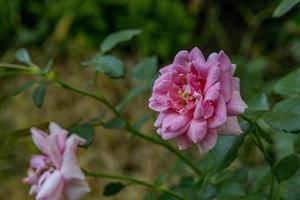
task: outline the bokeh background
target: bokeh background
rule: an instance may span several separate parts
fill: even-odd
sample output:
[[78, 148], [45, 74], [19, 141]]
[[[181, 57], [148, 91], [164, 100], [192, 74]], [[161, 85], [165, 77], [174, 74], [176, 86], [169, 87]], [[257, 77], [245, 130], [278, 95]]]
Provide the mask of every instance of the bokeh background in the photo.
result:
[[[65, 81], [82, 88], [90, 89], [93, 72], [90, 68], [84, 67], [80, 63], [98, 50], [101, 43], [108, 34], [119, 30], [132, 28], [142, 30], [142, 34], [127, 43], [123, 43], [112, 52], [122, 58], [128, 71], [143, 57], [156, 55], [160, 66], [171, 62], [176, 52], [197, 46], [207, 55], [214, 51], [224, 50], [238, 66], [237, 73], [241, 80], [243, 97], [250, 106], [255, 104], [254, 95], [264, 93], [270, 98], [267, 107], [282, 97], [272, 94], [273, 83], [280, 77], [295, 69], [300, 65], [300, 7], [296, 7], [282, 18], [272, 18], [272, 13], [280, 1], [256, 0], [247, 1], [229, 0], [106, 0], [0, 0], [0, 62], [15, 62], [14, 57], [15, 51], [21, 47], [26, 47], [31, 54], [34, 62], [41, 66], [45, 66], [49, 59], [53, 59], [55, 69]], [[42, 109], [35, 107], [31, 98], [32, 89], [16, 96], [9, 97], [10, 91], [30, 79], [30, 77], [11, 77], [0, 77], [0, 198], [10, 200], [27, 199], [28, 186], [22, 184], [22, 178], [26, 175], [27, 163], [32, 153], [37, 152], [29, 137], [25, 136], [15, 140], [13, 136], [19, 130], [50, 121], [55, 121], [66, 127], [77, 121], [90, 120], [104, 110], [103, 106], [93, 100], [88, 99], [58, 88], [49, 86]], [[152, 181], [170, 169], [176, 162], [176, 158], [160, 147], [148, 143], [132, 137], [122, 130], [113, 130], [96, 127], [97, 134], [93, 146], [87, 151], [81, 149], [79, 153], [81, 165], [91, 170], [130, 175]], [[116, 81], [100, 75], [98, 79], [101, 89], [113, 104], [118, 103], [136, 83], [127, 78]], [[147, 113], [151, 119], [142, 127], [143, 131], [153, 135], [155, 131], [152, 125], [156, 115], [147, 108], [147, 101], [150, 91], [141, 95], [125, 109], [125, 113], [132, 123]], [[262, 156], [252, 144], [251, 141], [247, 141], [240, 153], [235, 165], [241, 166], [245, 165], [258, 171], [264, 169], [265, 164]], [[148, 190], [140, 187], [128, 187], [120, 194], [108, 199], [125, 200], [143, 199]], [[287, 154], [291, 148], [292, 135], [287, 136], [281, 133], [273, 133], [274, 138], [279, 142], [274, 147], [278, 157]], [[85, 199], [107, 199], [102, 197], [103, 188], [107, 180], [87, 178], [93, 190]], [[286, 199], [298, 199], [300, 181], [294, 180], [286, 193]], [[183, 169], [172, 177], [168, 184], [172, 184], [188, 172]], [[201, 159], [196, 148], [186, 152], [191, 159]], [[25, 131], [25, 135], [30, 133]]]

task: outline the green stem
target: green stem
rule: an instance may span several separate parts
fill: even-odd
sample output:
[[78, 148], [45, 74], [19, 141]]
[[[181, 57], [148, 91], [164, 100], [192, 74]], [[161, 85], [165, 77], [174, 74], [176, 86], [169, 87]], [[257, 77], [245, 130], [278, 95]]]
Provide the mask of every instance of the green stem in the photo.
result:
[[84, 170], [86, 176], [97, 177], [103, 178], [120, 180], [125, 181], [130, 183], [144, 186], [154, 191], [159, 192], [163, 192], [168, 194], [179, 199], [184, 200], [188, 200], [183, 196], [166, 188], [160, 187], [148, 182], [127, 176], [115, 175], [100, 173], [89, 172]]
[[57, 77], [55, 76], [54, 78], [50, 78], [53, 82], [57, 84], [61, 87], [67, 89], [71, 91], [88, 97], [93, 98], [107, 106], [116, 116], [123, 119], [126, 123], [126, 130], [132, 134], [150, 142], [157, 144], [164, 147], [174, 154], [191, 168], [198, 176], [202, 176], [202, 173], [193, 162], [192, 162], [185, 156], [184, 155], [169, 144], [163, 141], [153, 137], [147, 135], [142, 133], [134, 128], [127, 120], [123, 118], [120, 112], [106, 99], [102, 96], [91, 93], [74, 87], [64, 82]]
[[30, 68], [25, 66], [14, 64], [4, 63], [0, 63], [0, 68], [14, 69], [23, 70], [30, 71]]
[[277, 190], [279, 189], [275, 189], [276, 185], [280, 186], [279, 185], [279, 182], [278, 185], [276, 179], [275, 175], [275, 171], [273, 162], [268, 153], [265, 149], [259, 135], [257, 133], [257, 129], [259, 129], [260, 128], [255, 121], [252, 120], [242, 115], [241, 117], [252, 125], [254, 128], [253, 135], [252, 133], [253, 139], [256, 145], [260, 150], [263, 154], [266, 160], [270, 166], [272, 174], [271, 181], [271, 185], [269, 197], [270, 200], [276, 200], [277, 198]]

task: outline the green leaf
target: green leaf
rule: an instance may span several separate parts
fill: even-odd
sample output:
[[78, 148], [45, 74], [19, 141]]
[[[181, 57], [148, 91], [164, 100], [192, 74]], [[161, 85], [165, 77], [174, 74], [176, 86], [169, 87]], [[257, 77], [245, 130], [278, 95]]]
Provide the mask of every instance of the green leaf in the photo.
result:
[[124, 128], [126, 126], [126, 122], [123, 119], [119, 118], [115, 118], [111, 119], [107, 122], [103, 124], [104, 129], [105, 128], [112, 129]]
[[265, 111], [269, 110], [269, 103], [267, 97], [265, 93], [259, 93], [261, 94], [257, 94], [251, 97], [249, 101], [247, 101], [248, 105], [248, 110], [255, 111]]
[[100, 50], [105, 53], [105, 52], [109, 51], [113, 48], [119, 43], [130, 40], [132, 37], [141, 33], [141, 31], [136, 29], [127, 29], [129, 30], [124, 30], [113, 33], [107, 36], [104, 40], [101, 45]]
[[120, 192], [121, 190], [125, 188], [126, 185], [123, 184], [119, 182], [112, 182], [114, 183], [110, 183], [106, 185], [104, 190], [103, 193], [104, 196], [113, 196]]
[[121, 110], [136, 97], [140, 94], [146, 91], [147, 91], [148, 88], [147, 85], [142, 85], [138, 86], [129, 90], [128, 94], [126, 95], [122, 101], [118, 104], [116, 108], [120, 111]]
[[42, 71], [43, 74], [47, 74], [51, 69], [53, 65], [53, 61], [51, 58], [46, 65], [42, 70]]
[[34, 80], [30, 80], [28, 81], [19, 87], [18, 87], [14, 90], [13, 91], [11, 94], [13, 96], [17, 95], [25, 91], [31, 87], [36, 83]]
[[5, 99], [10, 97], [15, 96], [25, 91], [31, 87], [35, 84], [35, 81], [34, 80], [30, 80], [26, 82], [20, 86], [16, 88], [9, 93], [2, 96], [0, 96], [0, 101], [4, 100]]
[[100, 112], [97, 116], [92, 118], [90, 121], [92, 124], [97, 124], [101, 123], [102, 119], [105, 117], [106, 113], [106, 111], [101, 111], [103, 112]]
[[297, 171], [299, 169], [300, 163], [298, 156], [294, 154], [291, 154], [280, 160], [278, 164], [275, 165], [275, 174], [278, 181], [280, 182], [284, 180], [286, 180], [292, 177]]
[[82, 63], [85, 64], [86, 64], [94, 66], [97, 72], [103, 73], [110, 77], [114, 79], [121, 78], [124, 76], [125, 72], [124, 66], [121, 60], [113, 56], [108, 56], [110, 55], [105, 56], [97, 54], [89, 61]]
[[[183, 195], [186, 199], [191, 200], [202, 200], [210, 199], [214, 199], [215, 193], [216, 192], [215, 188], [211, 189], [210, 187], [209, 189], [210, 191], [207, 190], [211, 185], [208, 183], [205, 188], [204, 187], [202, 193], [199, 192], [201, 188], [201, 184], [198, 184], [198, 182], [195, 182], [192, 176], [186, 176], [181, 179], [179, 183], [172, 187], [170, 188], [174, 191], [178, 193]], [[155, 199], [162, 200], [174, 200], [176, 199], [172, 196], [168, 194], [164, 193], [158, 198]], [[206, 194], [210, 197], [206, 198], [202, 198], [203, 193], [204, 194]]]
[[286, 96], [289, 96], [300, 95], [300, 86], [299, 88], [300, 82], [300, 68], [297, 69], [297, 70], [290, 73], [279, 80], [276, 84], [274, 89], [276, 93]]
[[47, 86], [47, 82], [41, 82], [35, 89], [33, 92], [32, 97], [34, 102], [37, 107], [42, 107], [43, 101], [44, 101], [44, 97], [46, 93]]
[[296, 4], [300, 2], [300, 0], [282, 0], [278, 7], [277, 7], [273, 13], [273, 17], [280, 17], [282, 16], [292, 9]]
[[85, 139], [86, 141], [87, 142], [83, 145], [81, 146], [86, 147], [88, 147], [93, 143], [94, 139], [95, 132], [94, 128], [91, 124], [87, 123], [82, 123], [84, 124], [77, 124], [70, 127], [69, 130], [71, 134], [75, 134]]
[[246, 195], [244, 188], [243, 188], [241, 183], [235, 182], [228, 182], [221, 186], [219, 193], [218, 191], [218, 199], [242, 199], [243, 196]]
[[291, 98], [282, 101], [276, 104], [272, 110], [272, 111], [267, 114], [264, 119], [265, 119], [266, 123], [267, 123], [272, 127], [285, 132], [295, 133], [299, 133], [300, 131], [300, 98]]
[[300, 135], [298, 135], [295, 140], [294, 143], [294, 145], [293, 145], [295, 153], [300, 154]]
[[158, 66], [158, 62], [157, 57], [153, 56], [152, 57], [146, 58], [145, 58], [138, 63], [137, 64], [133, 69], [132, 74], [133, 79], [140, 80], [146, 80], [153, 79], [156, 75]]
[[241, 147], [244, 142], [245, 138], [247, 134], [248, 133], [245, 133], [238, 137], [237, 136], [233, 144], [229, 149], [223, 158], [219, 163], [216, 168], [216, 172], [219, 173], [220, 173], [226, 169], [228, 167], [229, 167], [232, 162], [236, 159], [238, 152], [239, 148]]
[[30, 56], [28, 52], [25, 48], [22, 48], [17, 51], [15, 56], [18, 61], [25, 63], [30, 63], [31, 61], [31, 60]]
[[145, 122], [146, 122], [150, 119], [150, 115], [146, 114], [144, 115], [134, 124], [134, 128], [137, 130], [139, 130]]
[[267, 142], [267, 143], [272, 144], [274, 143], [273, 138], [266, 132], [258, 125], [256, 126], [256, 130], [260, 137]]

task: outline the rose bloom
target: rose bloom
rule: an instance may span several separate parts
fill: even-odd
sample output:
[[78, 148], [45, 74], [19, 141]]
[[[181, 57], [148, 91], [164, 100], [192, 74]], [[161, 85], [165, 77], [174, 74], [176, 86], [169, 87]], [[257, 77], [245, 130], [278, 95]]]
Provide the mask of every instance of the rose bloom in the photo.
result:
[[89, 187], [85, 181], [85, 178], [83, 173], [78, 165], [75, 153], [78, 146], [84, 144], [85, 140], [74, 134], [68, 137], [68, 132], [55, 123], [51, 122], [49, 126], [49, 135], [41, 130], [34, 128], [30, 129], [32, 136], [32, 138], [35, 144], [43, 154], [32, 156], [28, 172], [28, 176], [23, 181], [31, 186], [29, 194], [32, 195], [36, 195], [36, 200], [60, 200], [62, 199], [77, 200], [90, 191]]
[[197, 144], [201, 152], [206, 152], [212, 148], [216, 143], [218, 134], [229, 134], [236, 135], [242, 132], [236, 116], [243, 113], [247, 106], [241, 98], [239, 78], [233, 76], [236, 66], [232, 64], [226, 54], [222, 51], [210, 54], [206, 61], [200, 50], [196, 47], [189, 52], [185, 50], [178, 52], [174, 59], [173, 63], [164, 67], [160, 71], [160, 75], [154, 83], [152, 95], [149, 100], [149, 107], [155, 111], [160, 113], [154, 125], [157, 127], [157, 132], [163, 139], [168, 140], [175, 138], [180, 150], [186, 149], [193, 144]]

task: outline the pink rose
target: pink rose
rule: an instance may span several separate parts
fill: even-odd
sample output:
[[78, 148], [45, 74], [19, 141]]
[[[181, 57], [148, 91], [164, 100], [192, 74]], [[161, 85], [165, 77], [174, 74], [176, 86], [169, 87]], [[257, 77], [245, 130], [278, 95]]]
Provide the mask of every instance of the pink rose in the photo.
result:
[[168, 140], [176, 138], [179, 149], [186, 149], [192, 144], [197, 144], [201, 152], [206, 152], [212, 148], [215, 144], [217, 139], [217, 134], [241, 134], [241, 130], [236, 116], [243, 113], [247, 106], [240, 96], [240, 87], [239, 78], [233, 76], [236, 66], [229, 59], [223, 51], [210, 54], [206, 61], [200, 49], [196, 47], [189, 52], [185, 50], [179, 52], [175, 57], [173, 63], [164, 67], [160, 71], [160, 75], [154, 84], [152, 95], [149, 100], [149, 107], [155, 111], [160, 113], [154, 125], [158, 128], [157, 132], [163, 139]]
[[84, 144], [85, 140], [74, 134], [68, 137], [68, 132], [55, 123], [51, 122], [49, 126], [50, 135], [36, 128], [31, 128], [32, 138], [35, 144], [43, 154], [41, 155], [36, 155], [32, 156], [28, 173], [28, 177], [24, 178], [24, 182], [31, 185], [29, 195], [36, 195], [36, 200], [60, 200], [64, 198], [71, 200], [77, 200], [90, 191], [89, 187], [85, 181], [85, 178], [83, 173], [78, 165], [75, 152], [79, 144]]

